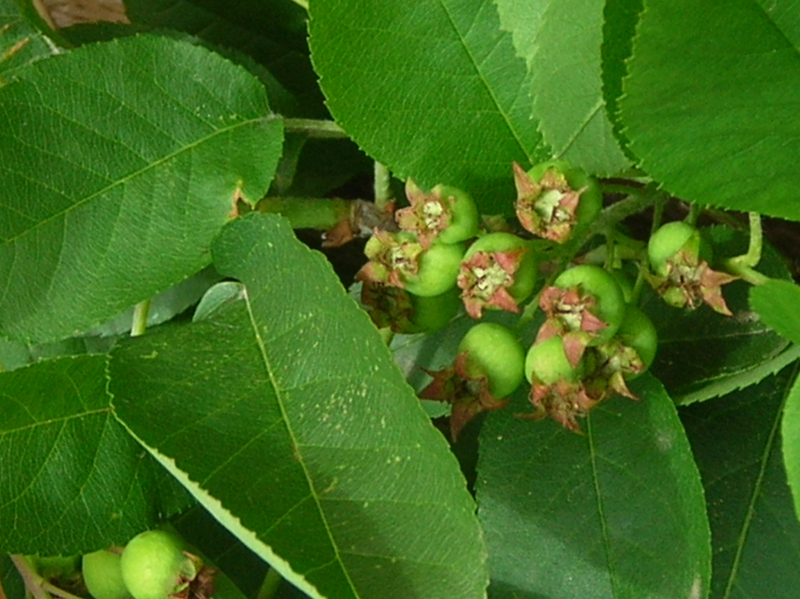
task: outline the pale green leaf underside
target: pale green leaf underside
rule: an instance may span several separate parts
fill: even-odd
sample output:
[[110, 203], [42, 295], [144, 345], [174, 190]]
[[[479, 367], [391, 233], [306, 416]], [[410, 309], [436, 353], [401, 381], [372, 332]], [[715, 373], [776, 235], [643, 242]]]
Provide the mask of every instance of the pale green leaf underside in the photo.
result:
[[0, 375], [0, 463], [0, 551], [7, 553], [40, 553], [44, 555], [71, 555], [115, 544], [124, 544], [130, 537], [151, 526], [166, 510], [161, 498], [169, 496], [171, 486], [160, 468], [129, 435], [113, 416], [105, 388], [106, 355], [92, 355], [42, 362]]
[[765, 323], [780, 334], [795, 343], [800, 343], [800, 315], [797, 310], [800, 305], [800, 288], [791, 281], [771, 280], [765, 284], [750, 289], [750, 304], [753, 310], [757, 312]]
[[65, 337], [103, 321], [191, 275], [210, 261], [209, 242], [228, 218], [237, 193], [254, 203], [267, 189], [280, 153], [282, 126], [270, 111], [262, 85], [246, 72], [203, 48], [162, 38], [137, 37], [83, 47], [68, 54], [40, 61], [24, 71], [24, 79], [0, 89], [0, 178], [4, 183], [0, 202], [0, 329], [14, 336], [41, 341]]
[[670, 192], [692, 201], [800, 220], [800, 203], [796, 202], [800, 179], [796, 158], [800, 153], [800, 51], [800, 17], [794, 0], [733, 0], [729, 2], [683, 0], [646, 0], [638, 27], [621, 104], [621, 116], [632, 150], [641, 160], [641, 166]]
[[53, 53], [53, 48], [44, 37], [29, 23], [25, 19], [18, 5], [12, 0], [0, 0], [0, 87], [13, 79], [16, 73], [38, 59], [48, 56]]
[[712, 599], [746, 599], [757, 597], [776, 599], [795, 599], [800, 582], [800, 570], [796, 567], [800, 556], [800, 527], [795, 516], [780, 449], [782, 443], [785, 451], [793, 439], [786, 436], [781, 444], [780, 429], [781, 415], [798, 368], [792, 365], [776, 376], [765, 379], [758, 385], [711, 402], [706, 402], [681, 409], [681, 414], [703, 481], [712, 530], [713, 560]]
[[[592, 173], [604, 176], [616, 174], [630, 166], [616, 141], [604, 106], [601, 75], [601, 54], [603, 11], [604, 2], [596, 0], [572, 0], [542, 3], [525, 3], [525, 18], [520, 13], [519, 3], [508, 0], [498, 0], [502, 12], [509, 12], [517, 18], [510, 24], [517, 53], [524, 58], [532, 75], [531, 96], [533, 100], [533, 116], [545, 140], [552, 148], [552, 156], [565, 160]], [[515, 6], [503, 9], [508, 3]]]
[[709, 586], [711, 557], [708, 525], [701, 485], [688, 443], [669, 396], [649, 374], [631, 387], [642, 399], [637, 402], [617, 397], [597, 407], [582, 424], [586, 435], [570, 433], [552, 421], [531, 421], [515, 417], [514, 412], [531, 411], [521, 403], [489, 415], [482, 431], [478, 479], [479, 514], [488, 540], [491, 577], [490, 596], [494, 599], [648, 599], [704, 597]]
[[128, 342], [115, 352], [111, 364], [111, 386], [118, 415], [135, 434], [155, 452], [212, 513], [288, 579], [316, 597], [396, 599], [419, 597], [442, 599], [482, 597], [487, 580], [481, 535], [463, 477], [443, 438], [430, 423], [365, 314], [348, 298], [325, 259], [296, 242], [286, 220], [266, 215], [254, 215], [227, 225], [214, 247], [215, 267], [245, 284], [246, 297], [218, 308], [205, 320]]
[[468, 188], [484, 213], [510, 212], [515, 197], [511, 168], [512, 160], [525, 163], [546, 157], [535, 123], [530, 119], [530, 80], [523, 61], [515, 55], [510, 34], [501, 31], [497, 10], [491, 0], [413, 0], [399, 5], [381, 0], [327, 0], [311, 3], [310, 38], [312, 58], [331, 111], [336, 120], [369, 155], [382, 162], [402, 178], [412, 176], [423, 188], [442, 183]]

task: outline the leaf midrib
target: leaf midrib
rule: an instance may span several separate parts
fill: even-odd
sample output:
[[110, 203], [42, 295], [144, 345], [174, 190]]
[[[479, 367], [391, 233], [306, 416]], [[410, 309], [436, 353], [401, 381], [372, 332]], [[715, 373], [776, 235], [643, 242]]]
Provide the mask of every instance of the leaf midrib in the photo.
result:
[[14, 236], [7, 239], [0, 247], [11, 245], [40, 227], [63, 217], [90, 202], [103, 196], [119, 186], [126, 184], [184, 153], [194, 149], [222, 134], [226, 134], [242, 127], [278, 119], [280, 115], [271, 114], [245, 120], [226, 127], [217, 129], [212, 133], [180, 148], [117, 180], [89, 195], [76, 201], [68, 207], [49, 216]]

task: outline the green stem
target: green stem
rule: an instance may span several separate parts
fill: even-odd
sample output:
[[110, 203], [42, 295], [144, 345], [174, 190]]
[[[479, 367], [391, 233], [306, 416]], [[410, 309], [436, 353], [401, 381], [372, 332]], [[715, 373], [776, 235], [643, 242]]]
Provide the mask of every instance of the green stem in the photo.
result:
[[275, 595], [282, 581], [282, 577], [277, 571], [272, 568], [269, 568], [257, 596], [257, 599], [272, 599]]
[[692, 226], [696, 226], [697, 221], [699, 217], [702, 212], [702, 207], [698, 204], [691, 204], [689, 212], [685, 220], [686, 223]]
[[639, 190], [639, 193], [629, 195], [628, 197], [604, 209], [592, 224], [588, 231], [581, 240], [581, 246], [593, 236], [615, 225], [624, 219], [640, 212], [653, 205], [657, 206], [661, 202], [663, 197], [661, 193], [645, 189]]
[[763, 233], [760, 213], [755, 212], [748, 213], [749, 219], [750, 231], [748, 253], [731, 259], [735, 263], [748, 267], [755, 267], [760, 261], [762, 253], [763, 241]]
[[268, 197], [259, 201], [256, 209], [261, 213], [278, 213], [285, 217], [291, 222], [292, 228], [297, 229], [306, 228], [326, 231], [332, 228], [344, 220], [349, 218], [353, 202], [337, 198], [331, 199], [295, 197]]
[[772, 279], [750, 267], [740, 262], [739, 263], [735, 257], [731, 259], [723, 260], [722, 264], [725, 271], [737, 276], [749, 283], [756, 286], [764, 284]]
[[384, 209], [391, 198], [390, 181], [391, 175], [387, 167], [381, 163], [375, 161], [374, 166], [374, 199], [376, 206], [380, 209]]
[[347, 136], [338, 124], [333, 121], [312, 119], [288, 118], [283, 120], [285, 132], [303, 133], [309, 137], [318, 138], [346, 138]]
[[388, 327], [378, 329], [381, 338], [387, 347], [391, 346], [395, 333]]
[[143, 335], [146, 331], [148, 315], [150, 307], [150, 299], [138, 303], [134, 308], [133, 321], [131, 331], [131, 336], [134, 337]]
[[20, 574], [24, 582], [26, 588], [32, 595], [36, 599], [52, 599], [51, 595], [42, 588], [43, 579], [39, 576], [29, 558], [22, 555], [10, 555], [11, 560]]

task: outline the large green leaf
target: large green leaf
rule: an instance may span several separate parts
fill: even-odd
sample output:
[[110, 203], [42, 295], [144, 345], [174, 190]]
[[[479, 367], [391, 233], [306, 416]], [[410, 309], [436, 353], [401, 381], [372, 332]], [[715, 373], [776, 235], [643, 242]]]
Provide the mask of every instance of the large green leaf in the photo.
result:
[[[673, 398], [682, 403], [717, 397], [720, 383], [752, 371], [776, 358], [787, 348], [788, 342], [774, 331], [751, 310], [748, 300], [750, 285], [738, 280], [723, 287], [723, 294], [733, 316], [724, 316], [703, 305], [693, 311], [669, 307], [648, 288], [643, 299], [643, 308], [655, 323], [659, 337], [658, 353], [651, 370], [663, 383]], [[747, 250], [747, 238], [726, 227], [713, 227], [703, 230], [712, 242], [716, 256], [733, 257]], [[763, 258], [758, 269], [767, 276], [789, 280], [791, 277], [780, 255], [770, 246], [765, 245]], [[768, 368], [764, 375], [772, 371]]]
[[681, 409], [681, 414], [704, 484], [710, 519], [714, 552], [712, 590], [712, 599], [746, 599], [756, 597], [775, 599], [795, 599], [800, 585], [800, 570], [796, 567], [800, 556], [800, 525], [796, 520], [782, 462], [779, 424], [783, 407], [797, 371], [795, 365], [755, 386], [714, 401], [706, 402]]
[[708, 524], [700, 479], [685, 435], [672, 402], [658, 382], [647, 374], [631, 387], [642, 398], [639, 402], [617, 397], [595, 408], [582, 424], [586, 435], [571, 433], [550, 420], [539, 422], [516, 418], [514, 412], [531, 411], [519, 403], [508, 409], [490, 413], [482, 430], [478, 480], [479, 515], [487, 538], [491, 576], [490, 597], [494, 599], [651, 599], [704, 597], [709, 586], [711, 554]]
[[242, 69], [200, 47], [161, 38], [137, 37], [79, 48], [71, 53], [40, 61], [24, 71], [24, 79], [0, 89], [0, 174], [4, 187], [0, 203], [0, 328], [10, 335], [45, 340], [68, 336], [113, 316], [137, 302], [181, 281], [210, 262], [209, 242], [228, 218], [237, 195], [255, 203], [267, 189], [280, 153], [282, 124], [270, 111], [262, 85]]
[[63, 358], [39, 363], [0, 375], [0, 481], [0, 548], [1, 552], [52, 555], [71, 555], [115, 544], [124, 544], [130, 537], [149, 527], [184, 501], [178, 487], [163, 470], [130, 436], [113, 416], [105, 388], [107, 356], [95, 355]]
[[630, 166], [615, 138], [606, 112], [602, 91], [601, 68], [601, 50], [604, 1], [600, 0], [567, 0], [520, 3], [513, 0], [498, 0], [501, 16], [505, 13], [514, 15], [514, 20], [503, 19], [504, 27], [510, 27], [517, 53], [525, 59], [532, 74], [533, 115], [545, 140], [552, 148], [552, 154], [592, 173], [606, 176], [616, 174]]
[[708, 0], [645, 0], [623, 89], [621, 116], [631, 149], [641, 160], [641, 166], [670, 192], [693, 201], [800, 220], [800, 205], [797, 201], [800, 175], [795, 163], [800, 152], [800, 98], [796, 92], [800, 83], [800, 18], [794, 0], [734, 0], [723, 2]]
[[13, 79], [16, 71], [22, 69], [36, 60], [48, 56], [53, 53], [54, 47], [49, 44], [45, 37], [36, 30], [31, 24], [27, 22], [21, 9], [14, 0], [0, 0], [0, 86]]
[[305, 248], [293, 237], [287, 221], [275, 216], [255, 214], [229, 224], [214, 245], [215, 266], [224, 274], [240, 279], [245, 285], [244, 299], [223, 305], [201, 322], [168, 328], [125, 343], [114, 352], [110, 367], [110, 387], [119, 417], [188, 488], [211, 513], [284, 576], [314, 597], [404, 599], [419, 597], [448, 599], [482, 597], [487, 580], [482, 540], [473, 505], [456, 462], [442, 437], [431, 425], [366, 315], [347, 297], [324, 257]]
[[798, 519], [800, 519], [800, 384], [796, 380], [787, 399], [782, 422], [783, 451], [784, 461], [788, 482], [793, 494], [795, 509]]
[[530, 119], [530, 79], [523, 60], [515, 56], [510, 34], [501, 31], [496, 8], [491, 0], [412, 0], [401, 5], [383, 0], [325, 0], [311, 3], [310, 40], [313, 61], [329, 107], [336, 120], [369, 155], [384, 163], [401, 178], [411, 176], [425, 188], [441, 182], [461, 186], [472, 192], [484, 213], [510, 212], [515, 195], [511, 170], [511, 161], [526, 163], [546, 157], [535, 122]]

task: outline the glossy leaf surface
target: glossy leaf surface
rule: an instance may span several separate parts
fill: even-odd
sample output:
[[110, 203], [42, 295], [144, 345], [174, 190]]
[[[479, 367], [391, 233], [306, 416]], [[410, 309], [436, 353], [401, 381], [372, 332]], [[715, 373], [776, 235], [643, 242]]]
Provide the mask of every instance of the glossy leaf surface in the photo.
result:
[[535, 422], [515, 417], [515, 412], [531, 411], [522, 401], [504, 410], [489, 414], [482, 430], [478, 480], [479, 515], [487, 538], [492, 583], [489, 596], [494, 599], [604, 599], [647, 599], [703, 597], [709, 585], [711, 556], [708, 525], [700, 480], [683, 429], [671, 401], [657, 381], [648, 375], [630, 385], [641, 401], [616, 398], [595, 408], [582, 424], [585, 436], [567, 431], [550, 420]]
[[139, 532], [152, 526], [160, 516], [171, 513], [182, 494], [170, 478], [113, 417], [105, 387], [107, 356], [96, 355], [63, 358], [39, 363], [0, 375], [0, 478], [3, 482], [0, 488], [0, 550], [9, 553], [52, 555], [71, 555], [125, 542]]
[[5, 158], [0, 164], [4, 193], [0, 205], [0, 327], [10, 335], [41, 341], [67, 337], [109, 318], [198, 271], [210, 261], [209, 242], [229, 217], [237, 195], [253, 203], [267, 190], [281, 149], [282, 125], [268, 108], [264, 87], [250, 74], [200, 47], [161, 38], [138, 37], [84, 47], [37, 63], [26, 69], [24, 80], [0, 89], [0, 150]]
[[220, 521], [291, 582], [314, 597], [404, 598], [422, 595], [433, 598], [482, 597], [486, 582], [483, 545], [473, 505], [458, 467], [442, 436], [432, 427], [365, 314], [348, 298], [323, 257], [299, 244], [282, 218], [256, 214], [228, 225], [213, 247], [217, 269], [244, 282], [246, 297], [218, 307], [200, 322], [169, 328], [126, 343], [114, 352], [111, 364], [111, 388], [119, 417]]
[[511, 212], [515, 194], [510, 165], [515, 160], [521, 163], [535, 162], [548, 157], [530, 114], [530, 80], [523, 60], [515, 55], [510, 33], [501, 31], [496, 7], [491, 0], [411, 0], [399, 11], [397, 5], [379, 0], [327, 0], [310, 4], [310, 40], [312, 59], [331, 113], [344, 130], [372, 157], [387, 165], [400, 178], [412, 177], [426, 190], [441, 182], [461, 187], [471, 192], [482, 211], [489, 213]]
[[[794, 599], [800, 582], [797, 560], [800, 556], [800, 526], [795, 516], [782, 459], [780, 424], [781, 414], [797, 371], [794, 365], [757, 385], [713, 401], [682, 408], [680, 412], [703, 480], [711, 525], [714, 554], [711, 599], [746, 599], [750, 597], [769, 597], [773, 599]], [[787, 437], [783, 443], [785, 449], [791, 440]]]
[[800, 20], [794, 0], [716, 2], [711, 0], [645, 0], [620, 101], [621, 117], [633, 153], [641, 160], [640, 166], [669, 192], [692, 201], [800, 220], [800, 204], [795, 200], [800, 179], [795, 159], [800, 151], [800, 99], [796, 93], [800, 80]]

